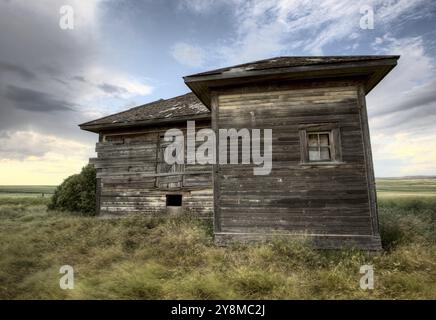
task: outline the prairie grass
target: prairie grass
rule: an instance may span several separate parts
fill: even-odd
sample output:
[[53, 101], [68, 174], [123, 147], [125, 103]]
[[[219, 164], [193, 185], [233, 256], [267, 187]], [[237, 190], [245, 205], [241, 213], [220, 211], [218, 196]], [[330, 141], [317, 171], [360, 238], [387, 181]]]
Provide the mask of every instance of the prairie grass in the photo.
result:
[[[224, 248], [215, 246], [212, 240], [211, 225], [188, 216], [173, 218], [154, 218], [137, 215], [119, 219], [101, 219], [73, 215], [66, 213], [46, 211], [46, 200], [10, 199], [1, 198], [0, 203], [0, 299], [436, 299], [436, 240], [435, 223], [436, 201], [416, 199], [381, 200], [379, 212], [382, 236], [385, 250], [376, 254], [354, 250], [324, 251], [314, 250], [308, 243], [278, 239], [269, 243], [250, 245], [236, 245]], [[364, 264], [372, 264], [375, 270], [375, 289], [366, 291], [359, 288], [359, 267]], [[59, 268], [63, 265], [72, 265], [75, 271], [75, 289], [62, 291], [59, 286]]]

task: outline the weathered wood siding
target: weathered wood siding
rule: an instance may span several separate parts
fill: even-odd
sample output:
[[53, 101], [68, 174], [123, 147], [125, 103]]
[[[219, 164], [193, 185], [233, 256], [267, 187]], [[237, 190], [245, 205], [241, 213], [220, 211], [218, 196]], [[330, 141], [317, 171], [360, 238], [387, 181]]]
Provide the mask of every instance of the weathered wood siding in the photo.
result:
[[[222, 128], [247, 128], [272, 129], [272, 170], [270, 175], [260, 176], [253, 175], [253, 165], [216, 165], [214, 169], [215, 189], [215, 231], [218, 237], [224, 240], [234, 234], [239, 234], [252, 239], [252, 234], [276, 232], [339, 236], [362, 236], [362, 239], [375, 239], [374, 246], [379, 246], [375, 203], [375, 199], [370, 197], [369, 188], [374, 188], [373, 182], [369, 181], [368, 166], [372, 165], [367, 158], [367, 149], [371, 147], [365, 144], [364, 121], [367, 129], [365, 106], [362, 104], [358, 82], [351, 82], [326, 82], [318, 84], [284, 85], [257, 87], [248, 87], [216, 91], [212, 103], [212, 125], [215, 130]], [[330, 124], [335, 123], [339, 129], [342, 162], [325, 165], [302, 164], [299, 129], [306, 124]]]
[[[184, 165], [182, 172], [165, 172], [159, 168], [162, 162], [159, 152], [165, 131], [170, 128], [178, 128], [186, 131], [186, 122], [175, 126], [161, 127], [115, 132], [104, 132], [96, 146], [97, 157], [91, 160], [97, 171], [97, 177], [99, 182], [100, 198], [99, 214], [105, 216], [114, 216], [132, 213], [140, 213], [157, 215], [166, 213], [166, 194], [183, 194], [183, 211], [197, 216], [201, 218], [212, 218], [213, 210], [212, 169], [210, 165]], [[211, 127], [209, 123], [201, 123], [197, 128]]]

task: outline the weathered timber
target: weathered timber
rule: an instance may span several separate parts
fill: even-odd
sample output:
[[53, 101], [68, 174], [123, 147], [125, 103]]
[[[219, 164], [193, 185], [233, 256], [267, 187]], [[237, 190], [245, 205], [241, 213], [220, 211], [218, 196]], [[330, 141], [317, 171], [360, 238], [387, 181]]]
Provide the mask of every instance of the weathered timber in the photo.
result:
[[[212, 100], [211, 107], [213, 128], [242, 128], [273, 129], [272, 172], [266, 176], [252, 176], [253, 165], [217, 165], [214, 171], [215, 189], [215, 229], [217, 243], [225, 243], [232, 240], [240, 241], [271, 238], [278, 232], [283, 236], [292, 236], [303, 234], [312, 239], [317, 246], [330, 248], [351, 245], [369, 249], [380, 249], [380, 241], [374, 220], [377, 214], [370, 198], [374, 196], [369, 190], [374, 187], [371, 183], [372, 165], [369, 161], [369, 146], [366, 114], [362, 102], [362, 87], [359, 81], [328, 80], [306, 88], [300, 84], [288, 83], [275, 86], [270, 84], [245, 87], [218, 88], [214, 93], [217, 101]], [[306, 134], [318, 131], [331, 131], [331, 156], [336, 160], [325, 163], [310, 163], [308, 157]]]
[[[204, 219], [211, 219], [213, 214], [212, 165], [186, 165], [180, 170], [172, 171], [164, 170], [164, 164], [160, 150], [162, 138], [166, 130], [175, 127], [186, 132], [186, 124], [182, 123], [175, 126], [151, 126], [144, 128], [137, 128], [131, 131], [123, 129], [113, 130], [102, 132], [100, 140], [96, 146], [97, 158], [91, 160], [97, 170], [98, 185], [97, 212], [100, 216], [122, 216], [127, 214], [138, 213], [152, 215], [161, 215], [167, 213], [166, 196], [173, 194], [181, 194], [183, 198], [182, 207], [183, 212], [192, 214]], [[197, 124], [197, 130], [210, 127], [209, 121], [202, 121]]]
[[[303, 238], [320, 248], [356, 247], [368, 250], [381, 249], [378, 222], [374, 174], [365, 97], [397, 63], [398, 56], [336, 56], [330, 57], [279, 57], [205, 72], [185, 77], [185, 82], [193, 92], [166, 100], [160, 100], [83, 124], [80, 128], [100, 134], [96, 147], [97, 157], [89, 160], [97, 169], [97, 211], [99, 215], [117, 217], [133, 213], [155, 215], [189, 212], [203, 219], [213, 219], [216, 244], [223, 245], [233, 242], [268, 241], [275, 238]], [[181, 129], [186, 141], [192, 142], [193, 137], [185, 135], [187, 120], [196, 120], [196, 130], [212, 128], [218, 138], [219, 129], [272, 129], [272, 169], [268, 175], [253, 175], [254, 163], [240, 164], [243, 158], [251, 159], [253, 151], [263, 153], [264, 141], [260, 139], [257, 150], [252, 146], [249, 153], [238, 147], [238, 164], [167, 164], [163, 158], [163, 152], [168, 143], [163, 138], [165, 131], [174, 128]], [[172, 207], [170, 199], [182, 199], [181, 207]], [[218, 159], [220, 149], [217, 142], [215, 151]], [[202, 143], [195, 140], [196, 148]]]

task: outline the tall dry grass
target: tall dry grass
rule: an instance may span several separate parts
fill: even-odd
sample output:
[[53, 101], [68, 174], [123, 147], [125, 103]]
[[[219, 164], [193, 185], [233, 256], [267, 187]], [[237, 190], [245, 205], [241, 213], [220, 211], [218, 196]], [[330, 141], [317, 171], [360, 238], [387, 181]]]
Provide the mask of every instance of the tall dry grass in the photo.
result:
[[[305, 242], [277, 240], [266, 244], [238, 245], [224, 248], [213, 245], [211, 226], [187, 216], [169, 219], [135, 216], [114, 220], [104, 220], [91, 217], [80, 217], [58, 212], [47, 212], [44, 202], [23, 202], [17, 199], [0, 202], [0, 298], [5, 299], [253, 299], [420, 299], [436, 299], [436, 288], [435, 201], [417, 205], [407, 200], [393, 203], [380, 201], [381, 230], [385, 251], [374, 254], [354, 250], [330, 251], [315, 250]], [[375, 290], [365, 291], [359, 288], [359, 267], [364, 264], [372, 264], [375, 269]], [[75, 290], [61, 290], [59, 286], [59, 267], [66, 264], [73, 266], [75, 271]]]

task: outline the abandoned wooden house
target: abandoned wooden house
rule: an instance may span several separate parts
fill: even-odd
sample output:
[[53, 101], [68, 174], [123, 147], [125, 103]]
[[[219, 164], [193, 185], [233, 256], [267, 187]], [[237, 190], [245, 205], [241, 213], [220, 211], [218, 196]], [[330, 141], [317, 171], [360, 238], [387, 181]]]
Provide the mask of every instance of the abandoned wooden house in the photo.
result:
[[[365, 97], [395, 66], [399, 56], [328, 56], [322, 57], [278, 57], [206, 72], [184, 77], [185, 82], [192, 92], [176, 97], [150, 103], [80, 125], [81, 129], [100, 134], [96, 149], [97, 157], [91, 160], [97, 169], [98, 187], [98, 215], [119, 215], [137, 212], [148, 214], [161, 214], [165, 212], [188, 212], [203, 218], [213, 218], [216, 243], [267, 239], [274, 235], [292, 236], [304, 234], [320, 248], [335, 248], [346, 246], [377, 250], [381, 248], [378, 223], [375, 185]], [[166, 164], [163, 154], [168, 142], [164, 140], [164, 133], [171, 128], [178, 128], [185, 132], [187, 120], [195, 120], [196, 129], [211, 128], [216, 132], [222, 128], [272, 129], [272, 169], [269, 175], [253, 175], [253, 164]]]

